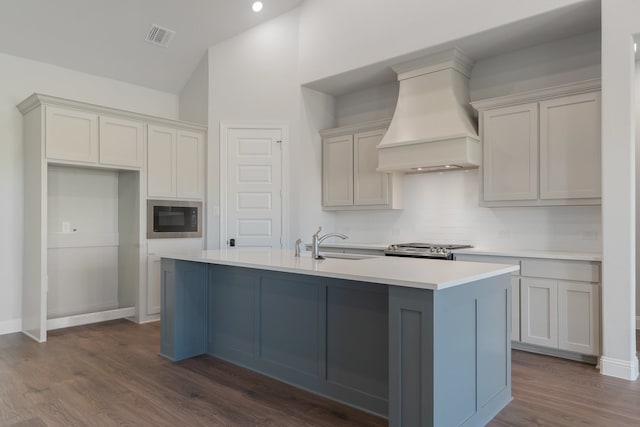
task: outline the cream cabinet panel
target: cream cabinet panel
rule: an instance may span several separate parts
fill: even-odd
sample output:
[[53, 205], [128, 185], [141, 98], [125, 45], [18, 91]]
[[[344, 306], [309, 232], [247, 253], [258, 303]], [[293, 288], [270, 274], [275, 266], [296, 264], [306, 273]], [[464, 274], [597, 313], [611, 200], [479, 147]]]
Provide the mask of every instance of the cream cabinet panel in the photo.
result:
[[353, 151], [353, 135], [343, 135], [324, 139], [323, 141], [323, 206], [338, 206], [353, 205], [354, 174]]
[[204, 135], [200, 133], [178, 130], [177, 135], [176, 160], [176, 175], [177, 197], [182, 198], [204, 198]]
[[512, 315], [511, 320], [511, 341], [520, 341], [520, 278], [512, 276], [511, 281], [511, 291], [512, 289], [511, 298]]
[[148, 125], [147, 163], [148, 197], [176, 197], [176, 143], [177, 133], [176, 129], [152, 125]]
[[526, 343], [557, 348], [558, 346], [558, 314], [557, 281], [553, 280], [523, 277], [521, 280], [521, 341]]
[[147, 287], [146, 292], [147, 302], [146, 309], [147, 315], [154, 315], [160, 313], [161, 295], [161, 257], [149, 255], [147, 258]]
[[372, 130], [372, 131], [356, 133], [353, 138], [354, 144], [354, 205], [385, 205], [389, 203], [389, 188], [391, 175], [387, 173], [382, 173], [377, 171], [378, 161], [378, 155], [377, 146], [382, 139], [385, 133], [385, 129]]
[[484, 111], [482, 115], [483, 165], [482, 171], [483, 187], [483, 200], [488, 201], [519, 200], [536, 200], [538, 196], [538, 107], [536, 102], [522, 105], [505, 107]]
[[559, 318], [558, 322], [559, 330], [559, 349], [593, 355], [599, 355], [599, 286], [594, 284], [558, 281], [558, 292]]
[[540, 102], [540, 199], [549, 199], [601, 198], [601, 132], [600, 119], [601, 113], [600, 92], [595, 92], [564, 97]]
[[56, 107], [46, 106], [45, 125], [46, 157], [50, 159], [94, 163], [98, 162], [98, 115], [75, 110]]
[[135, 121], [105, 116], [100, 116], [99, 121], [100, 126], [99, 153], [99, 160], [101, 164], [130, 167], [143, 167], [144, 143], [144, 127], [143, 123]]

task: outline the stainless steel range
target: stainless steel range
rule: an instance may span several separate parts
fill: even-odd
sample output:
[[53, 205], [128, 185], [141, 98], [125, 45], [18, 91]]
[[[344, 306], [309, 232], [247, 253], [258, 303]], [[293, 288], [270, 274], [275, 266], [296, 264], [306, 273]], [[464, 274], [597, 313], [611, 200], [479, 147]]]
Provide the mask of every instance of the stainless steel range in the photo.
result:
[[390, 256], [400, 256], [422, 258], [427, 258], [451, 260], [453, 259], [453, 253], [450, 251], [457, 249], [471, 248], [471, 245], [453, 244], [412, 243], [405, 243], [403, 244], [391, 244], [385, 251], [385, 255]]

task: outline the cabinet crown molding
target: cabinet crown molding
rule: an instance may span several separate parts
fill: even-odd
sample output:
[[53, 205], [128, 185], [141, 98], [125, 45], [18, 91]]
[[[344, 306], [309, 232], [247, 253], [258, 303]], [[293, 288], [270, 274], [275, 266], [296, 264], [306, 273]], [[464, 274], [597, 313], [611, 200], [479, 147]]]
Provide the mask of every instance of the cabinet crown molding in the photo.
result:
[[365, 122], [333, 128], [321, 130], [319, 133], [323, 138], [327, 137], [331, 137], [354, 133], [362, 131], [366, 131], [378, 129], [387, 129], [391, 121], [391, 118], [377, 120]]
[[503, 96], [475, 101], [470, 103], [477, 111], [481, 111], [485, 110], [530, 102], [535, 102], [567, 95], [571, 95], [599, 91], [601, 88], [601, 79], [598, 78], [540, 89], [533, 90], [515, 93]]
[[137, 120], [152, 124], [161, 124], [183, 129], [199, 131], [206, 131], [208, 127], [194, 123], [153, 116], [119, 109], [62, 98], [38, 93], [34, 93], [16, 106], [23, 115], [24, 115], [41, 105], [51, 105], [70, 108], [98, 114], [102, 114], [132, 120]]

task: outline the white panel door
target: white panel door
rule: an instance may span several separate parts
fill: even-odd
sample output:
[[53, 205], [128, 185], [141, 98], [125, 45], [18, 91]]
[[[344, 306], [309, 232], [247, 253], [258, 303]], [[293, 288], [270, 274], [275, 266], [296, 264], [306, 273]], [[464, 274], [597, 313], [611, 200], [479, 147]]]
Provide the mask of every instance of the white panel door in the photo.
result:
[[46, 148], [46, 157], [52, 159], [97, 163], [98, 158], [98, 116], [95, 114], [55, 107], [46, 106], [45, 134]]
[[563, 97], [540, 102], [540, 199], [548, 199], [597, 198], [601, 197], [601, 122], [600, 92], [596, 92]]
[[278, 128], [229, 128], [227, 132], [226, 223], [226, 240], [228, 245], [230, 239], [235, 239], [235, 246], [244, 246], [282, 248], [282, 152], [283, 130]]
[[144, 125], [140, 122], [105, 116], [100, 116], [99, 122], [100, 126], [99, 159], [100, 163], [117, 166], [139, 167], [143, 167], [144, 139]]
[[354, 178], [353, 155], [353, 134], [331, 137], [323, 139], [323, 163], [322, 180], [323, 206], [349, 206], [353, 205], [353, 182]]
[[558, 286], [559, 340], [559, 348], [584, 354], [599, 355], [599, 300], [599, 286], [595, 284], [559, 281]]
[[523, 277], [521, 280], [521, 338], [522, 342], [555, 348], [558, 348], [558, 304], [557, 293], [558, 285], [556, 280], [527, 278]]
[[522, 105], [493, 109], [482, 112], [481, 124], [482, 128], [483, 160], [482, 168], [483, 182], [483, 201], [537, 200], [538, 195], [538, 106], [536, 102]]
[[353, 138], [354, 142], [354, 183], [353, 194], [354, 205], [385, 205], [389, 203], [389, 184], [391, 176], [390, 174], [377, 171], [378, 161], [378, 152], [377, 147], [384, 135], [387, 129], [377, 129], [372, 131], [356, 133]]
[[177, 133], [176, 179], [177, 183], [177, 194], [178, 198], [193, 198], [202, 199], [204, 196], [204, 135], [201, 133], [179, 130]]
[[177, 134], [175, 129], [152, 125], [148, 125], [147, 164], [148, 197], [176, 197], [176, 138]]

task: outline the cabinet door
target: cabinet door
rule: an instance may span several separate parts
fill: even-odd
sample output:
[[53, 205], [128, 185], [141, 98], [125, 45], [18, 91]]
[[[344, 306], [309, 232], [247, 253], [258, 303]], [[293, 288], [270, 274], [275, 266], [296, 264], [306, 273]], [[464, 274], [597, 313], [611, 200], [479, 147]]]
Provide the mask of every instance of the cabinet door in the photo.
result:
[[204, 134], [182, 130], [177, 132], [176, 165], [177, 196], [180, 198], [203, 198], [204, 194]]
[[512, 276], [511, 281], [511, 288], [512, 292], [511, 297], [512, 312], [511, 325], [511, 341], [520, 341], [520, 278]]
[[323, 139], [323, 206], [353, 206], [353, 134], [334, 137]]
[[599, 286], [595, 284], [559, 281], [558, 286], [559, 339], [559, 348], [584, 354], [599, 355]]
[[390, 199], [389, 195], [391, 174], [383, 173], [376, 170], [378, 166], [378, 153], [377, 146], [381, 140], [385, 133], [385, 129], [379, 129], [366, 132], [362, 132], [354, 134], [354, 205], [387, 205]]
[[553, 280], [528, 278], [523, 277], [521, 280], [521, 341], [527, 343], [554, 348], [558, 348], [558, 320], [557, 281]]
[[148, 143], [147, 150], [148, 156], [147, 163], [148, 197], [176, 197], [176, 140], [177, 134], [175, 129], [152, 125], [148, 125]]
[[512, 106], [484, 111], [481, 116], [483, 155], [482, 175], [483, 181], [483, 201], [537, 200], [538, 195], [538, 107], [536, 102], [522, 105]]
[[98, 115], [74, 110], [47, 106], [45, 124], [46, 157], [52, 159], [97, 163], [98, 158]]
[[147, 258], [147, 274], [146, 305], [146, 311], [147, 315], [160, 314], [161, 298], [161, 259], [159, 256], [149, 255]]
[[600, 93], [596, 92], [563, 97], [540, 102], [540, 199], [548, 199], [601, 198], [601, 120]]
[[109, 165], [131, 167], [143, 167], [143, 161], [144, 125], [140, 122], [105, 116], [100, 116], [99, 122], [100, 126], [99, 153], [99, 159], [100, 163]]

